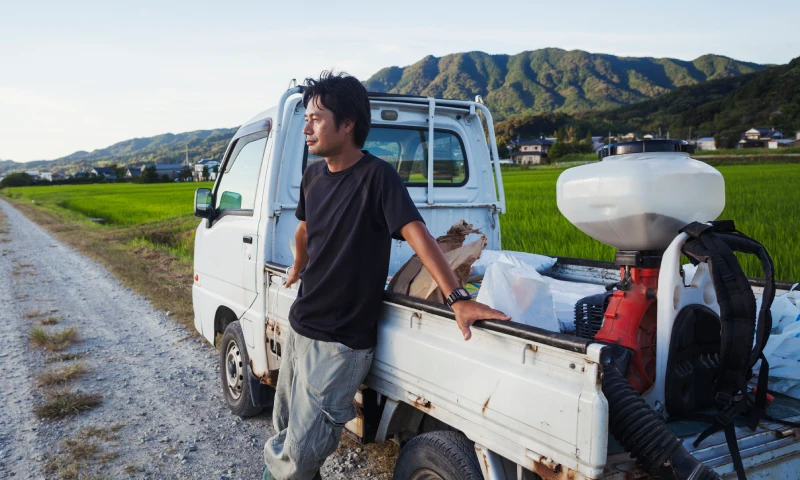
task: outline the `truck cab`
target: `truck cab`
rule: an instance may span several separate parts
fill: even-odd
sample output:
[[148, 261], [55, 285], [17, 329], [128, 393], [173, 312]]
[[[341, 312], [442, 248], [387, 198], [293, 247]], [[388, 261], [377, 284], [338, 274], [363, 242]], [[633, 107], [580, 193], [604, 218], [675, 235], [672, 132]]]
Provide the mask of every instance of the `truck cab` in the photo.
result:
[[[448, 307], [386, 291], [372, 368], [355, 399], [358, 415], [346, 428], [362, 442], [397, 441], [402, 447], [394, 478], [413, 478], [421, 472], [432, 472], [435, 478], [533, 479], [538, 478], [592, 479], [609, 478], [644, 478], [641, 468], [608, 437], [608, 406], [601, 384], [605, 347], [589, 338], [548, 331], [515, 322], [477, 322], [470, 342], [463, 341]], [[230, 141], [213, 188], [196, 191], [195, 214], [203, 219], [196, 230], [193, 299], [195, 328], [219, 350], [221, 381], [229, 409], [244, 418], [270, 406], [281, 364], [281, 345], [289, 329], [288, 314], [298, 290], [283, 287], [287, 267], [293, 263], [293, 240], [298, 221], [295, 217], [303, 171], [309, 164], [323, 160], [308, 153], [302, 132], [305, 114], [299, 87], [283, 92], [276, 106], [248, 119]], [[372, 126], [364, 148], [395, 166], [433, 236], [439, 236], [460, 219], [476, 226], [487, 236], [488, 249], [501, 250], [500, 216], [507, 209], [491, 114], [481, 100], [465, 101], [371, 93]], [[800, 442], [780, 424], [765, 422], [756, 433], [742, 430], [743, 455], [754, 478], [800, 477]], [[561, 280], [602, 285], [618, 278], [618, 269], [605, 263], [561, 259], [545, 274]], [[714, 435], [691, 453], [724, 476], [734, 471], [723, 438]], [[393, 241], [389, 272], [393, 275], [414, 253], [405, 242]], [[692, 283], [681, 288], [702, 293], [709, 277], [701, 268]], [[689, 429], [682, 432], [687, 442], [699, 432]], [[677, 276], [680, 265], [668, 265]], [[434, 463], [429, 455], [443, 456]]]

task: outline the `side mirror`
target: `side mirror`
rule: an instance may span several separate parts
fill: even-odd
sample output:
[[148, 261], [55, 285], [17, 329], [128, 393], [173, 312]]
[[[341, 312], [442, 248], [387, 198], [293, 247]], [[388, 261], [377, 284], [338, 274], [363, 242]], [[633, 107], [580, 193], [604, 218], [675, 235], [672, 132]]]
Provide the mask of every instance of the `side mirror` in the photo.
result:
[[207, 188], [198, 188], [195, 193], [195, 198], [194, 215], [201, 218], [211, 218], [213, 213], [213, 209], [211, 204], [212, 194], [211, 190]]

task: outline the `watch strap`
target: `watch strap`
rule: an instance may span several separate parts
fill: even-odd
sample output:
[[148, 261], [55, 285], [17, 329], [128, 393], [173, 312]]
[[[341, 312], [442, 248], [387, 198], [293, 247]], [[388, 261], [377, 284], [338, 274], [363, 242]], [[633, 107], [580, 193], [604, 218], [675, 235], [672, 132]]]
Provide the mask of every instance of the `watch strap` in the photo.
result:
[[450, 306], [454, 303], [461, 300], [470, 300], [471, 296], [465, 288], [461, 287], [452, 291], [446, 300], [447, 305]]

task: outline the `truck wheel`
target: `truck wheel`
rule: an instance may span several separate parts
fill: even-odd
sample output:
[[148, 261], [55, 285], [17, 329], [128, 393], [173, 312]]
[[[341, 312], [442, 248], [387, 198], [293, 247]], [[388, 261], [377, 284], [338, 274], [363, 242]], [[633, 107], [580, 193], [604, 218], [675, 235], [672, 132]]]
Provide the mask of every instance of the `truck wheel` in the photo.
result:
[[240, 417], [251, 417], [261, 412], [262, 408], [253, 404], [247, 374], [247, 367], [249, 360], [241, 327], [237, 320], [228, 325], [222, 339], [220, 351], [220, 370], [222, 387], [226, 403], [231, 412]]
[[393, 480], [484, 480], [474, 448], [474, 443], [461, 433], [452, 431], [436, 431], [419, 435], [411, 439], [402, 449], [398, 458], [394, 472]]

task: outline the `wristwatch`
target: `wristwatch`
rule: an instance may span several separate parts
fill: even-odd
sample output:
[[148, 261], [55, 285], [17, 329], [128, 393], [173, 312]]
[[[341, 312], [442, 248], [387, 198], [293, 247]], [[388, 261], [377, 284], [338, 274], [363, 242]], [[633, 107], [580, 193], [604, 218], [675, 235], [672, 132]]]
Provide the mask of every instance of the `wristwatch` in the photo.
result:
[[446, 298], [446, 302], [449, 307], [451, 307], [453, 303], [463, 300], [471, 300], [471, 296], [468, 291], [464, 288], [457, 288], [450, 293], [450, 295]]

